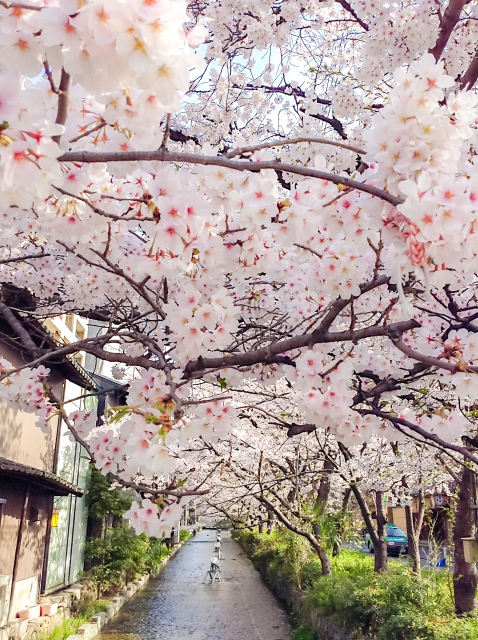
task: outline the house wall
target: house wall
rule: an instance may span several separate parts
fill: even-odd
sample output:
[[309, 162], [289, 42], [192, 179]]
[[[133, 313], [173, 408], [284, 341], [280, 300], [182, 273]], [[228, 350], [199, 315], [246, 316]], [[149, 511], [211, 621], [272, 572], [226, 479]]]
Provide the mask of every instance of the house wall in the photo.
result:
[[407, 527], [406, 526], [406, 520], [405, 509], [402, 507], [393, 507], [389, 509], [389, 516], [388, 520], [392, 523], [406, 531]]
[[[46, 434], [35, 425], [35, 415], [8, 408], [5, 404], [0, 403], [0, 456], [42, 470], [54, 472], [55, 445], [59, 423], [59, 419], [55, 417], [50, 422], [50, 429]], [[0, 342], [0, 355], [16, 366], [20, 366], [24, 363], [17, 352], [8, 345]], [[62, 398], [64, 383], [62, 378], [57, 374], [52, 373], [49, 383], [56, 397]]]
[[[42, 572], [47, 528], [49, 517], [50, 495], [40, 487], [32, 483], [29, 488], [28, 504], [26, 512], [26, 518], [19, 551], [16, 581], [13, 591], [13, 597], [10, 614], [10, 619], [14, 619], [17, 611], [37, 603], [40, 577]], [[5, 582], [7, 588], [2, 599], [4, 605], [0, 611], [0, 626], [6, 624], [6, 619], [10, 597], [11, 582], [14, 569], [15, 554], [19, 532], [25, 495], [29, 485], [27, 481], [16, 479], [9, 479], [2, 477], [0, 481], [0, 489], [1, 497], [6, 499], [3, 510], [0, 551], [0, 584]]]
[[[15, 556], [26, 489], [28, 485], [28, 479], [14, 479], [2, 476], [0, 480], [0, 497], [7, 500], [2, 509], [3, 514], [0, 533], [0, 628], [8, 623], [7, 617], [10, 608], [9, 620], [14, 619], [17, 611], [36, 604], [39, 596], [44, 565], [48, 530], [54, 497], [50, 492], [31, 482], [25, 525], [20, 546], [15, 584], [12, 589]], [[65, 425], [56, 417], [50, 421], [50, 427], [47, 433], [35, 426], [35, 415], [11, 409], [0, 403], [0, 456], [12, 461], [57, 474], [70, 482], [77, 483], [80, 448], [73, 444], [74, 456], [68, 455], [69, 439], [62, 434], [67, 430]], [[86, 527], [84, 509], [85, 499], [68, 496], [54, 500], [65, 500], [75, 515], [80, 510], [80, 515], [72, 519], [78, 524], [70, 529], [70, 534], [79, 541], [75, 548], [73, 562], [68, 565], [67, 584], [76, 580], [81, 570]], [[49, 383], [56, 397], [64, 399], [65, 385], [64, 378], [54, 370], [50, 375]], [[17, 352], [0, 341], [0, 355], [16, 366], [24, 364]], [[81, 395], [81, 390], [72, 384], [71, 394]], [[62, 560], [70, 562], [70, 556]]]

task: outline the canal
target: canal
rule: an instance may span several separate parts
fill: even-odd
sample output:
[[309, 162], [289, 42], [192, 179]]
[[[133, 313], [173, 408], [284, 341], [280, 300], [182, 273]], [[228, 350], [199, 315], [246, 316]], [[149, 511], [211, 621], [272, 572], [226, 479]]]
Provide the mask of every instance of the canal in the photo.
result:
[[209, 583], [209, 578], [204, 582], [213, 552], [216, 535], [215, 531], [203, 530], [187, 542], [162, 570], [159, 577], [151, 580], [144, 589], [127, 602], [118, 614], [99, 636], [97, 640], [291, 640], [291, 630], [287, 616], [264, 584], [241, 548], [227, 534], [223, 534], [222, 543], [224, 559], [220, 561], [223, 582]]

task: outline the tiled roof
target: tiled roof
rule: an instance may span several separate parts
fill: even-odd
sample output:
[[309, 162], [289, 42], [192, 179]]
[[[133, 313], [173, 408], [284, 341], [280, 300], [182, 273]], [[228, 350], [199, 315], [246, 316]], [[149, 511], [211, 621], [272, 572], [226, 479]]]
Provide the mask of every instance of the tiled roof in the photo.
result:
[[0, 476], [6, 477], [19, 478], [29, 480], [42, 487], [49, 490], [55, 495], [64, 495], [73, 494], [77, 496], [81, 496], [85, 494], [85, 489], [71, 483], [52, 473], [0, 457]]

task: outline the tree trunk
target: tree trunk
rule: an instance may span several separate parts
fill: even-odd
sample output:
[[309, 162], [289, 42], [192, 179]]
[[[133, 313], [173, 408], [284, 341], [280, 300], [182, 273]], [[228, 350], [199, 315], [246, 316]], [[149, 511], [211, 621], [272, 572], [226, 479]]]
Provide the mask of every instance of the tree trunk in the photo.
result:
[[462, 538], [475, 536], [474, 512], [471, 508], [474, 500], [473, 471], [465, 464], [460, 485], [453, 537], [454, 545], [454, 576], [453, 574], [455, 609], [457, 614], [465, 614], [473, 612], [477, 606], [476, 594], [478, 583], [478, 576], [475, 564], [466, 562], [464, 556], [464, 547]]
[[376, 491], [376, 504], [377, 526], [377, 543], [374, 542], [374, 571], [379, 572], [383, 572], [387, 570], [388, 562], [387, 548], [385, 540], [386, 536], [386, 519], [383, 507], [383, 491]]
[[272, 510], [268, 509], [267, 512], [267, 534], [271, 534], [273, 530], [274, 524], [274, 514]]
[[321, 529], [318, 523], [314, 523], [313, 528], [314, 534], [317, 541], [317, 545], [315, 548], [318, 554], [321, 563], [322, 575], [330, 576], [332, 572], [330, 560], [326, 547], [321, 541]]
[[415, 534], [415, 528], [413, 522], [412, 506], [405, 505], [406, 526], [408, 541], [408, 553], [412, 570], [415, 574], [419, 575], [421, 571], [418, 540]]
[[318, 512], [318, 518], [319, 522], [313, 523], [313, 531], [319, 545], [317, 551], [321, 563], [322, 575], [330, 576], [332, 572], [330, 560], [326, 546], [323, 542], [322, 537], [322, 532], [320, 524], [320, 517], [324, 514], [329, 496], [331, 485], [331, 474], [335, 468], [334, 464], [330, 460], [326, 459], [323, 466], [321, 478], [316, 499], [316, 505]]
[[329, 556], [325, 547], [320, 544], [320, 550], [319, 548], [318, 553], [321, 564], [322, 575], [326, 576], [330, 576], [332, 573], [332, 569]]
[[[365, 499], [359, 487], [355, 482], [351, 482], [350, 485], [351, 489], [358, 504], [368, 532], [374, 547], [375, 562], [374, 567], [375, 571], [383, 572], [386, 571], [388, 564], [388, 557], [386, 551], [386, 546], [383, 542], [381, 542], [377, 532], [374, 527], [373, 521]], [[382, 506], [382, 513], [383, 511], [383, 504]], [[382, 524], [382, 529], [384, 528]]]
[[426, 507], [423, 489], [420, 489], [418, 496], [419, 504], [416, 526], [413, 520], [413, 513], [412, 506], [408, 505], [405, 506], [406, 525], [408, 541], [408, 552], [411, 563], [412, 571], [418, 575], [421, 575], [421, 566], [420, 557], [419, 540], [425, 514]]
[[259, 513], [258, 520], [258, 530], [259, 534], [262, 534], [264, 531], [264, 521], [262, 513]]
[[321, 478], [317, 495], [317, 503], [325, 506], [328, 500], [330, 492], [331, 482], [331, 474], [335, 468], [334, 464], [328, 459], [326, 459], [323, 466]]
[[341, 547], [343, 540], [344, 519], [347, 511], [351, 493], [352, 491], [350, 486], [345, 491], [343, 499], [341, 511], [342, 513], [342, 519], [338, 526], [338, 532], [336, 540], [334, 541], [332, 554], [334, 558], [335, 557], [339, 556]]
[[283, 524], [291, 531], [307, 539], [310, 544], [319, 557], [322, 569], [322, 575], [331, 575], [331, 567], [329, 558], [326, 549], [320, 543], [313, 534], [308, 531], [301, 529], [290, 522], [286, 516], [272, 503], [262, 495], [257, 494], [255, 496], [257, 500], [276, 515], [279, 521]]

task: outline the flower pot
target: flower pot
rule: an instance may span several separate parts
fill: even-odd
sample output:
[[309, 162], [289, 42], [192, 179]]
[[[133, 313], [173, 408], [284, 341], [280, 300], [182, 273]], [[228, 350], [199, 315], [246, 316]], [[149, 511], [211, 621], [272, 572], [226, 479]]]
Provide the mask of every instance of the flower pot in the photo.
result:
[[36, 605], [17, 612], [17, 617], [21, 619], [22, 620], [29, 620], [34, 619], [40, 617], [41, 609], [40, 610], [40, 605]]
[[41, 607], [41, 615], [44, 616], [50, 616], [55, 615], [58, 611], [58, 603], [49, 603], [47, 604], [42, 604]]

